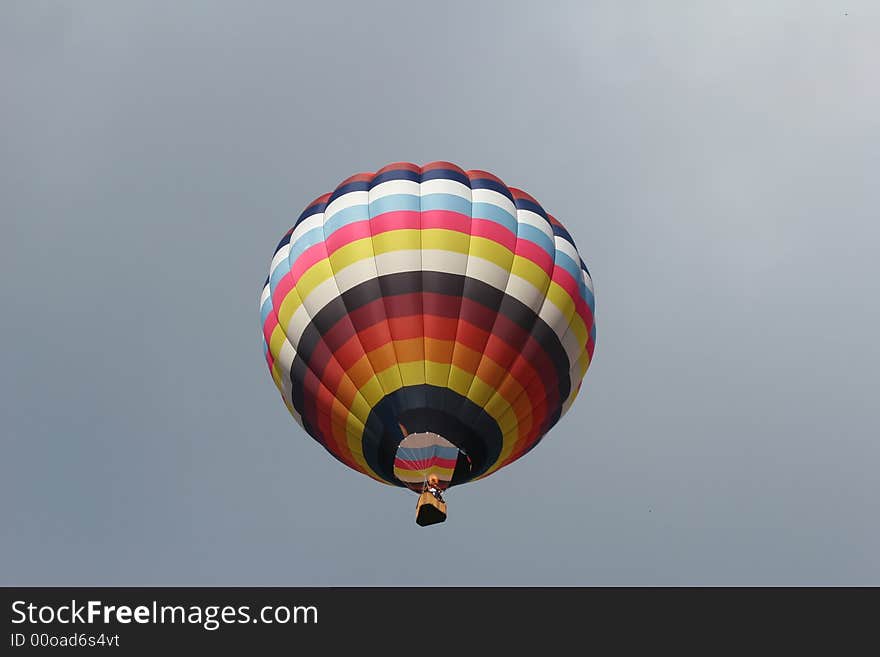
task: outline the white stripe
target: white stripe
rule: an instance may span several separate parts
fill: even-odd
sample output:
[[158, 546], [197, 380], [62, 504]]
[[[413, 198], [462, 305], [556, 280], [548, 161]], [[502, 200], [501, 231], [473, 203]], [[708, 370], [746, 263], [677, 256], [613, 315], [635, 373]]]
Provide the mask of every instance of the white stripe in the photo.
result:
[[[341, 294], [378, 276], [406, 272], [437, 271], [447, 273], [454, 268], [513, 297], [528, 307], [552, 328], [560, 339], [569, 357], [576, 357], [580, 350], [573, 333], [568, 330], [574, 313], [567, 315], [547, 297], [543, 291], [533, 286], [528, 280], [510, 273], [505, 269], [486, 259], [443, 250], [404, 250], [385, 253], [375, 258], [364, 258], [338, 271], [331, 277], [316, 286], [293, 315], [286, 331], [292, 342], [297, 344], [310, 319]], [[298, 294], [295, 288], [291, 293]]]
[[419, 196], [420, 192], [420, 186], [418, 182], [407, 180], [389, 180], [378, 185], [369, 190], [369, 200], [374, 201], [387, 196], [396, 195], [406, 195]]
[[289, 243], [279, 249], [274, 256], [270, 265], [270, 278], [274, 273], [278, 266], [287, 261], [290, 251], [290, 247]]
[[578, 367], [577, 363], [584, 350], [584, 345], [580, 344], [579, 340], [573, 331], [568, 330], [561, 339], [561, 342], [571, 364], [574, 364], [573, 367]]
[[554, 241], [556, 249], [561, 252], [569, 256], [575, 263], [578, 268], [580, 268], [580, 257], [577, 251], [569, 241], [559, 236], [555, 236]]
[[310, 216], [297, 226], [292, 233], [290, 242], [295, 243], [303, 235], [313, 229], [322, 226], [324, 221], [324, 213], [318, 213]]
[[472, 190], [472, 199], [474, 203], [485, 203], [494, 205], [504, 210], [510, 214], [512, 218], [516, 218], [516, 208], [514, 203], [506, 196], [490, 189], [479, 188]]
[[511, 273], [507, 286], [506, 293], [516, 298], [537, 313], [539, 312], [545, 296], [542, 291], [537, 289], [527, 280]]
[[587, 287], [593, 294], [595, 299], [595, 292], [593, 286], [593, 282], [590, 276], [584, 270], [580, 270], [583, 272], [583, 278], [585, 283]]
[[314, 287], [309, 295], [302, 300], [304, 305], [314, 314], [318, 312], [340, 294], [337, 281], [331, 276]]
[[304, 304], [299, 306], [292, 316], [285, 330], [285, 333], [292, 344], [298, 344], [304, 331], [311, 321], [311, 315], [307, 306]]
[[369, 280], [377, 278], [378, 274], [374, 258], [368, 257], [355, 262], [348, 266], [340, 270], [335, 272], [335, 284], [338, 285], [338, 294], [343, 293], [359, 284]]
[[471, 189], [467, 186], [457, 181], [446, 179], [433, 179], [421, 183], [420, 188], [420, 192], [421, 196], [426, 196], [430, 194], [447, 194], [457, 196], [471, 202]]
[[507, 286], [508, 279], [510, 275], [509, 270], [505, 269], [486, 259], [477, 257], [471, 256], [468, 261], [466, 276], [480, 280], [497, 289], [503, 291]]
[[541, 216], [529, 210], [519, 209], [517, 211], [517, 218], [520, 223], [532, 226], [542, 231], [552, 242], [554, 237], [554, 234], [548, 221]]
[[567, 315], [549, 299], [545, 299], [540, 312], [538, 314], [539, 318], [543, 320], [554, 332], [561, 340], [567, 331], [570, 323], [571, 315]]
[[335, 214], [347, 208], [359, 205], [367, 205], [369, 201], [369, 195], [367, 191], [351, 191], [333, 200], [325, 209], [325, 224]]
[[280, 350], [275, 359], [276, 366], [281, 375], [283, 392], [287, 399], [292, 404], [292, 384], [290, 376], [291, 368], [295, 358], [296, 352], [290, 341], [286, 338], [282, 343]]
[[383, 253], [375, 257], [375, 261], [377, 270], [380, 275], [385, 275], [410, 271], [421, 271], [421, 251], [415, 250], [400, 250]]
[[435, 271], [445, 273], [463, 274], [466, 270], [468, 261], [468, 255], [453, 251], [432, 249], [425, 249], [421, 251], [422, 255], [422, 271]]
[[489, 260], [443, 250], [401, 250], [381, 254], [374, 259], [367, 257], [335, 272], [335, 276], [329, 278], [315, 287], [305, 300], [314, 315], [340, 294], [360, 284], [378, 276], [406, 272], [434, 271], [449, 272], [453, 264], [461, 266], [460, 272], [467, 268], [466, 273], [514, 297], [538, 314], [546, 297], [545, 293], [532, 285], [528, 280], [512, 274]]

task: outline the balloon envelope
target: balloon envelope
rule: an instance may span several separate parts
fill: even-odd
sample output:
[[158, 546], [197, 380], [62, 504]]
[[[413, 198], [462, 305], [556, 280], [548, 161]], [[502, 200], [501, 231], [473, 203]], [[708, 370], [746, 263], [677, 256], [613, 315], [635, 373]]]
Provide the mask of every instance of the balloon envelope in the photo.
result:
[[[265, 357], [273, 379], [294, 419], [340, 462], [380, 482], [421, 489], [420, 481], [430, 472], [438, 473], [445, 487], [486, 476], [515, 461], [535, 446], [573, 403], [592, 357], [596, 340], [592, 280], [567, 229], [525, 192], [508, 186], [487, 171], [465, 171], [446, 161], [421, 166], [396, 162], [374, 173], [356, 174], [310, 204], [277, 246], [260, 301]], [[423, 467], [422, 454], [406, 450], [417, 445], [430, 451], [431, 467]], [[434, 443], [421, 445], [427, 435], [438, 436]]]

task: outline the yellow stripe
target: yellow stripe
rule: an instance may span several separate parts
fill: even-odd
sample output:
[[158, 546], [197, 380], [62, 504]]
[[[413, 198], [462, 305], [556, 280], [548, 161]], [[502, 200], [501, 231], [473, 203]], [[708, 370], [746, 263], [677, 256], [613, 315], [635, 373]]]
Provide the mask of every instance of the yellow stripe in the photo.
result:
[[397, 478], [407, 483], [421, 483], [427, 479], [431, 474], [436, 474], [441, 481], [451, 481], [454, 471], [453, 469], [437, 467], [432, 467], [421, 470], [412, 470], [395, 467], [393, 472]]
[[515, 255], [512, 263], [510, 269], [511, 274], [522, 278], [531, 284], [537, 291], [542, 292], [547, 289], [550, 279], [546, 271], [533, 261], [520, 255]]
[[273, 358], [277, 361], [282, 347], [286, 339], [286, 335], [280, 325], [275, 325], [270, 336], [269, 348]]
[[564, 288], [552, 280], [546, 294], [546, 298], [556, 307], [565, 319], [567, 325], [571, 324], [572, 320], [572, 316], [575, 312], [576, 305]]
[[421, 230], [421, 247], [423, 250], [434, 249], [467, 254], [469, 249], [470, 235], [457, 231], [438, 228]]
[[408, 362], [398, 363], [403, 384], [405, 386], [421, 385], [425, 383], [425, 361]]
[[385, 253], [407, 250], [434, 249], [444, 250], [465, 255], [472, 254], [490, 261], [527, 281], [540, 292], [546, 290], [550, 283], [550, 276], [538, 265], [526, 257], [515, 255], [504, 246], [487, 238], [475, 237], [456, 231], [444, 229], [399, 229], [353, 241], [338, 249], [327, 259], [320, 260], [305, 272], [294, 287], [301, 299], [292, 299], [286, 308], [290, 294], [285, 298], [279, 311], [279, 321], [285, 327], [303, 300], [321, 283], [343, 269], [361, 260]]
[[421, 247], [421, 231], [417, 229], [400, 229], [381, 233], [372, 237], [373, 248], [376, 255], [402, 250], [419, 250]]
[[369, 258], [374, 259], [374, 255], [372, 239], [367, 237], [349, 243], [335, 251], [330, 257], [331, 266], [334, 271], [338, 272], [356, 262]]
[[446, 387], [451, 367], [448, 362], [440, 362], [432, 360], [426, 360], [425, 364], [426, 384], [441, 387]]
[[[450, 372], [450, 382], [460, 382], [462, 385], [450, 385], [451, 389], [480, 406], [480, 399], [491, 399], [492, 403], [486, 411], [498, 424], [504, 439], [500, 459], [506, 457], [514, 448], [519, 433], [518, 420], [509, 400], [505, 398], [483, 381], [452, 365]], [[367, 469], [368, 467], [363, 460], [362, 449], [363, 421], [349, 413], [350, 417], [348, 425], [349, 447], [352, 451], [352, 456]], [[416, 380], [419, 375], [424, 376], [425, 368], [443, 367], [448, 364], [427, 361], [399, 363], [404, 385], [415, 385], [406, 381]], [[364, 385], [371, 386], [383, 373], [378, 373]], [[356, 440], [352, 442], [352, 432], [360, 427]], [[397, 389], [387, 389], [386, 394], [393, 393]], [[351, 448], [353, 444], [357, 447], [357, 451]]]
[[509, 270], [514, 257], [514, 253], [501, 244], [490, 239], [480, 236], [472, 236], [470, 241], [469, 250], [469, 255], [481, 258], [497, 265], [502, 269]]

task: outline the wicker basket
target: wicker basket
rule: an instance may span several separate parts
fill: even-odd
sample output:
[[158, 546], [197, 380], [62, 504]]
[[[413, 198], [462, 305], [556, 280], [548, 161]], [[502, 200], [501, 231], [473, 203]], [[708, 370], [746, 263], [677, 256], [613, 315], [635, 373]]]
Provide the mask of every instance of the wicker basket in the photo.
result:
[[424, 526], [444, 522], [447, 516], [447, 505], [437, 500], [433, 494], [428, 492], [425, 492], [420, 495], [417, 506], [416, 524]]

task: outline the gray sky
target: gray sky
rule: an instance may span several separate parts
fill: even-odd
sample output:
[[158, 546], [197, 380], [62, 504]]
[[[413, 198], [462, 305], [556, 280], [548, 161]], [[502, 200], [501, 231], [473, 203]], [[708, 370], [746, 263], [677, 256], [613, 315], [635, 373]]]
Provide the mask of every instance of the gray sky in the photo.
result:
[[[0, 585], [880, 584], [878, 377], [880, 150], [880, 8], [876, 2], [577, 3], [7, 2], [0, 3], [0, 302], [0, 555]], [[489, 170], [533, 195], [571, 230], [596, 282], [598, 330], [595, 358], [575, 407], [530, 455], [486, 480], [450, 491], [450, 521], [426, 530], [414, 525], [415, 495], [375, 483], [339, 465], [292, 422], [271, 381], [261, 353], [258, 298], [275, 245], [305, 204], [349, 175], [400, 159], [422, 163], [438, 159]]]

